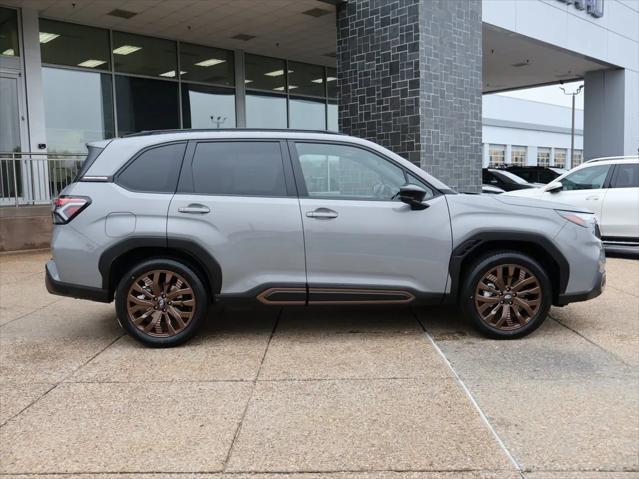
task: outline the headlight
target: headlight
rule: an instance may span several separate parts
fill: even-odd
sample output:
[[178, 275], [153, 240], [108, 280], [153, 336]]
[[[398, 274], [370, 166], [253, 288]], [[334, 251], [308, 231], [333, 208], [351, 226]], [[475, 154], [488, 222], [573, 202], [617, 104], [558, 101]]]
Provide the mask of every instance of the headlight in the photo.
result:
[[590, 227], [595, 228], [596, 222], [596, 218], [594, 214], [577, 212], [565, 210], [555, 210], [558, 214], [568, 221], [585, 228], [589, 228]]

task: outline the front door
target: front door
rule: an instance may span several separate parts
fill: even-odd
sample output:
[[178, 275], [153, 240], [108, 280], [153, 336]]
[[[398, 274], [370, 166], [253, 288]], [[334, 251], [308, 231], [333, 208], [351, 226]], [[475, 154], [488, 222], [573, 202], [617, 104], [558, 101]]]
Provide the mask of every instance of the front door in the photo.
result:
[[[309, 296], [309, 303], [320, 302], [374, 301], [409, 302], [415, 294], [437, 297], [445, 291], [451, 247], [451, 234], [448, 210], [445, 197], [437, 194], [423, 182], [393, 161], [367, 149], [345, 144], [300, 141], [290, 143], [300, 196], [300, 206], [304, 228]], [[400, 187], [407, 183], [414, 183], [428, 189], [427, 202], [429, 207], [423, 210], [415, 210], [396, 199]]]
[[287, 155], [286, 143], [275, 140], [241, 140], [191, 142], [184, 161], [178, 191], [174, 196], [169, 207], [167, 229], [169, 247], [174, 240], [185, 240], [199, 244], [220, 266], [222, 278], [221, 295], [255, 298], [265, 303], [304, 303], [306, 299], [306, 281], [303, 236], [298, 199], [295, 190], [290, 162]]

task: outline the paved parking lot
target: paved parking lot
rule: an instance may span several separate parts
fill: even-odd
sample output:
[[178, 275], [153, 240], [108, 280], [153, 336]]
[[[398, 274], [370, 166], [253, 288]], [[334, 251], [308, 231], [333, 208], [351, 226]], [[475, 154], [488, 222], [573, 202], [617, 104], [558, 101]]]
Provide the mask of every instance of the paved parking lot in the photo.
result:
[[530, 338], [507, 342], [478, 337], [451, 309], [334, 310], [320, 309], [225, 310], [210, 320], [203, 333], [186, 346], [170, 350], [147, 350], [122, 334], [114, 319], [113, 306], [49, 296], [43, 286], [43, 265], [49, 253], [0, 256], [0, 474], [148, 473], [148, 477], [186, 473], [210, 473], [212, 477], [291, 478], [532, 478], [639, 478], [639, 260], [609, 259], [607, 291], [598, 299], [551, 310], [552, 319]]

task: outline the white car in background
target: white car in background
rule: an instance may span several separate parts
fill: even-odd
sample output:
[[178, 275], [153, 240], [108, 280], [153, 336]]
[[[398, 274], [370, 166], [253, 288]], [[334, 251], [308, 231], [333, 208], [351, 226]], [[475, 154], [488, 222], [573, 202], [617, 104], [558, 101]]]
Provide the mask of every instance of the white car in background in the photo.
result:
[[639, 248], [639, 156], [626, 156], [624, 157], [609, 157], [590, 160], [563, 174], [547, 185], [540, 188], [512, 191], [503, 194], [508, 195], [546, 199], [591, 210], [595, 213], [599, 221], [602, 238], [607, 247], [612, 250], [638, 252]]

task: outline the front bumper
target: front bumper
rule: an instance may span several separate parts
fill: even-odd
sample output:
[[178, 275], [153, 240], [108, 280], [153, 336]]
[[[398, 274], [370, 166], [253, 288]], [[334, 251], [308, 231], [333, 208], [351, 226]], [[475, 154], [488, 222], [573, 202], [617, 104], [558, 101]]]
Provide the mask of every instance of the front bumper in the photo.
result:
[[60, 281], [57, 273], [57, 269], [54, 260], [49, 260], [46, 265], [45, 270], [46, 270], [45, 283], [48, 292], [57, 295], [108, 303], [112, 301], [112, 298], [107, 290], [99, 288], [90, 287], [81, 285], [71, 284]]

